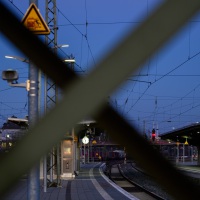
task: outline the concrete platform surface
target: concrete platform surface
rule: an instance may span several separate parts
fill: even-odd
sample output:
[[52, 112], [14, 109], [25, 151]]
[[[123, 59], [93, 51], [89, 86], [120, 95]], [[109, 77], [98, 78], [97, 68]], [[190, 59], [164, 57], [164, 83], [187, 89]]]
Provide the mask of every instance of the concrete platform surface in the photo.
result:
[[[75, 178], [67, 179], [61, 181], [61, 187], [48, 187], [46, 192], [43, 191], [43, 185], [41, 180], [40, 193], [40, 199], [43, 200], [101, 200], [126, 200], [131, 199], [135, 200], [138, 199], [128, 193], [117, 186], [103, 174], [101, 169], [102, 163], [91, 163], [87, 164], [81, 165], [81, 169], [79, 173]], [[6, 196], [3, 200], [27, 200], [27, 179], [23, 179], [19, 181], [16, 187], [11, 190]]]

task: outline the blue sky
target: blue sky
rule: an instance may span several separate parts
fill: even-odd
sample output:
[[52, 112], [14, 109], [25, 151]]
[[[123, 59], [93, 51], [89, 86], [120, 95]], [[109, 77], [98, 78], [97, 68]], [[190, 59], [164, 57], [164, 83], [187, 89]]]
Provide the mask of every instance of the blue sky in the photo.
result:
[[[144, 126], [146, 133], [150, 133], [154, 125], [157, 129], [159, 135], [168, 131], [200, 121], [200, 54], [200, 17], [197, 15], [189, 21], [165, 46], [148, 59], [142, 68], [130, 76], [114, 93], [110, 95], [110, 101], [114, 108], [126, 118], [129, 122], [137, 127], [143, 132]], [[59, 51], [59, 55], [64, 58], [67, 55], [74, 54], [76, 61], [75, 71], [82, 76], [86, 76], [104, 56], [114, 48], [128, 33], [131, 27], [136, 27], [151, 14], [151, 12], [164, 1], [158, 0], [120, 0], [116, 1], [112, 0], [108, 1], [104, 0], [100, 1], [94, 0], [57, 0], [58, 44], [69, 44], [69, 48], [63, 48]], [[24, 89], [18, 88], [12, 88], [4, 81], [0, 79], [0, 124], [4, 123], [8, 117], [14, 115], [20, 118], [24, 118], [27, 113], [28, 105], [27, 107], [28, 99], [27, 93]], [[0, 35], [0, 51], [1, 71], [10, 68], [18, 70], [20, 77], [19, 82], [25, 82], [28, 77], [28, 65], [19, 61], [11, 59], [6, 59], [5, 55], [23, 56], [24, 55], [11, 45], [1, 33]], [[22, 19], [29, 6], [29, 0], [3, 0], [8, 7], [16, 14], [19, 19]], [[38, 6], [43, 17], [45, 16], [45, 0], [39, 0]], [[113, 79], [115, 71], [111, 76]], [[41, 101], [42, 110], [44, 106]]]

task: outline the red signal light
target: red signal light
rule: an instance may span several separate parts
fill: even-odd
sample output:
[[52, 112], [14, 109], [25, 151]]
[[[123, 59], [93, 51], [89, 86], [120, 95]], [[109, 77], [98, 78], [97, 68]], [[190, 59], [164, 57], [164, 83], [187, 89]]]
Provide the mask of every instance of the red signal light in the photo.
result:
[[152, 129], [152, 141], [155, 141], [156, 133], [155, 134], [155, 129]]

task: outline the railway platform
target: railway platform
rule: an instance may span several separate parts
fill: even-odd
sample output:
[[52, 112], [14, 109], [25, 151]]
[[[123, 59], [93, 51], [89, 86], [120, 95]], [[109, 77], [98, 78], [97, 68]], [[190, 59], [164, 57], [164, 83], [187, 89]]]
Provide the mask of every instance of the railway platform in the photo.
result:
[[[62, 179], [60, 187], [51, 187], [47, 189], [47, 192], [44, 192], [41, 183], [40, 199], [43, 200], [101, 200], [127, 200], [131, 199], [136, 200], [137, 198], [128, 193], [117, 186], [109, 179], [104, 175], [101, 168], [104, 163], [91, 163], [87, 164], [82, 164], [81, 169], [79, 173], [75, 178], [71, 179]], [[27, 183], [26, 179], [22, 179], [13, 190], [9, 192], [6, 196], [4, 200], [27, 200]]]

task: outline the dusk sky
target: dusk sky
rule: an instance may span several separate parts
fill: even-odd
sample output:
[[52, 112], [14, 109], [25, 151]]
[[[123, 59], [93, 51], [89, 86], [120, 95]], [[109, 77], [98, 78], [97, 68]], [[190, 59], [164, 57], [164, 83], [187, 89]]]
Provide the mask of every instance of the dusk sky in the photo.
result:
[[[158, 128], [157, 133], [160, 134], [200, 121], [200, 16], [198, 15], [191, 18], [180, 31], [161, 49], [146, 61], [136, 73], [130, 75], [124, 83], [120, 85], [116, 91], [108, 98], [113, 107], [127, 119], [132, 124], [143, 132], [150, 133], [153, 127]], [[58, 53], [61, 58], [65, 58], [72, 54], [75, 58], [76, 62], [74, 70], [81, 76], [87, 76], [97, 63], [121, 41], [128, 33], [131, 28], [136, 28], [140, 24], [164, 1], [158, 0], [120, 0], [116, 1], [112, 0], [107, 1], [87, 0], [57, 0], [58, 45], [65, 44], [69, 44], [68, 48], [59, 49]], [[6, 81], [0, 80], [0, 125], [6, 122], [7, 118], [13, 115], [20, 118], [24, 118], [28, 112], [28, 97], [26, 89], [10, 87]], [[18, 71], [20, 77], [18, 82], [25, 82], [28, 78], [28, 64], [12, 59], [6, 59], [5, 56], [8, 55], [24, 57], [24, 55], [19, 51], [0, 33], [0, 54], [1, 70], [14, 69]], [[2, 0], [15, 14], [21, 20], [29, 6], [29, 0]], [[38, 0], [38, 7], [43, 17], [45, 17], [45, 0]], [[42, 100], [41, 105], [41, 110], [44, 111], [44, 103]], [[115, 71], [110, 77], [114, 79]], [[40, 36], [43, 41], [45, 36]], [[44, 97], [44, 91], [41, 92]]]

